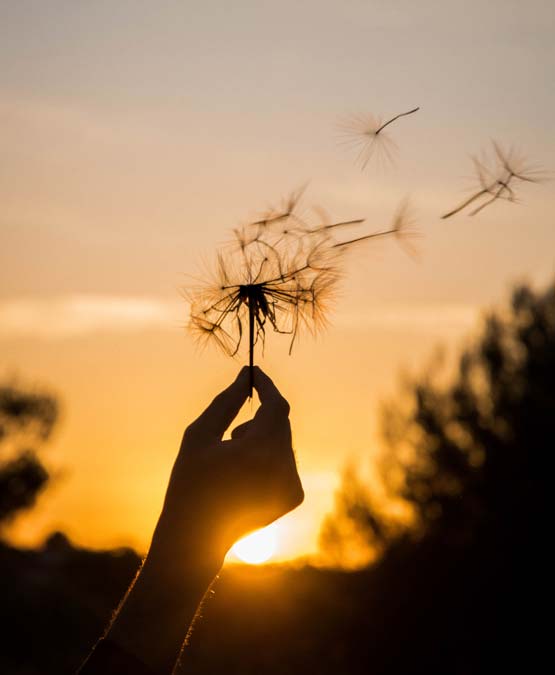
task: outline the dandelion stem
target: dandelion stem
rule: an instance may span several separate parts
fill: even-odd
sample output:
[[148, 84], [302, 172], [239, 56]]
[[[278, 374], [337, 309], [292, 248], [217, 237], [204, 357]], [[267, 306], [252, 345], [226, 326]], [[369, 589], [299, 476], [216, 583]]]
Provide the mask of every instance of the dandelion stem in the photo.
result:
[[484, 188], [470, 197], [458, 206], [450, 211], [441, 216], [442, 220], [448, 218], [458, 213], [470, 204], [486, 194], [490, 194], [490, 188]]
[[249, 294], [248, 300], [249, 318], [249, 398], [252, 398], [253, 394], [254, 380], [254, 336], [255, 314], [255, 302], [252, 294]]
[[336, 243], [331, 246], [331, 248], [339, 248], [349, 246], [355, 243], [366, 240], [374, 238], [388, 235], [393, 234], [397, 232], [397, 228], [392, 228], [392, 229], [376, 232], [356, 238], [346, 241]]

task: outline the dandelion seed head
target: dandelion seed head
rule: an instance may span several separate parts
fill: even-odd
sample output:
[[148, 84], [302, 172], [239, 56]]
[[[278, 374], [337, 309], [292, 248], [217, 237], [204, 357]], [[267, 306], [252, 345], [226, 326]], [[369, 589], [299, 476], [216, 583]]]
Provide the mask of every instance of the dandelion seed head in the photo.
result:
[[548, 176], [547, 172], [537, 165], [530, 164], [522, 154], [513, 147], [505, 149], [496, 141], [492, 141], [492, 148], [489, 153], [484, 150], [480, 157], [473, 156], [472, 161], [475, 174], [474, 178], [475, 182], [471, 195], [455, 208], [443, 215], [442, 218], [448, 218], [472, 205], [469, 215], [475, 215], [494, 202], [501, 199], [514, 203], [518, 201], [515, 190], [516, 186], [521, 182], [530, 183], [538, 183], [546, 180]]
[[327, 325], [327, 314], [336, 297], [339, 283], [342, 278], [346, 252], [362, 241], [388, 234], [394, 234], [404, 226], [405, 210], [396, 216], [396, 225], [390, 229], [349, 240], [341, 240], [339, 236], [345, 228], [360, 226], [364, 220], [332, 222], [321, 209], [302, 210], [299, 203], [303, 190], [297, 190], [277, 208], [268, 209], [261, 218], [233, 229], [234, 241], [217, 254], [214, 266], [202, 281], [186, 290], [186, 296], [191, 304], [190, 327], [200, 344], [214, 342], [227, 354], [233, 356], [239, 351], [243, 338], [248, 332], [251, 345], [261, 342], [263, 347], [267, 329], [290, 336], [290, 351], [300, 332], [316, 333]]
[[363, 114], [354, 114], [339, 120], [337, 126], [340, 143], [358, 151], [355, 162], [364, 170], [373, 159], [382, 169], [394, 164], [397, 153], [397, 146], [386, 129], [391, 124], [400, 118], [417, 112], [420, 108], [415, 108], [409, 111], [401, 113], [386, 121], [369, 113]]
[[373, 159], [379, 167], [385, 167], [393, 164], [397, 153], [397, 147], [388, 132], [381, 130], [382, 123], [380, 119], [370, 115], [362, 116], [354, 115], [350, 117], [338, 122], [339, 138], [340, 143], [357, 152], [355, 162], [363, 171]]

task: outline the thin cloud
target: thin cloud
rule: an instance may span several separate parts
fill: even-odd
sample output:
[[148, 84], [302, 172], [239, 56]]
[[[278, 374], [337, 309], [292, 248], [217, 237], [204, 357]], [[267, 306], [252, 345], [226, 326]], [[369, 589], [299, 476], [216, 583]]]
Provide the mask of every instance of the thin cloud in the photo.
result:
[[[187, 323], [189, 307], [179, 296], [172, 300], [151, 296], [133, 296], [72, 294], [45, 298], [16, 298], [0, 300], [0, 339], [17, 338], [58, 339], [73, 338], [102, 333], [125, 333], [151, 330], [178, 331]], [[435, 334], [440, 327], [442, 333], [464, 331], [474, 326], [480, 314], [479, 307], [469, 304], [437, 303], [417, 305], [380, 305], [366, 309], [362, 314], [338, 313], [332, 322], [335, 326], [357, 330], [364, 329], [401, 330]]]
[[476, 305], [460, 303], [436, 303], [432, 304], [412, 305], [403, 305], [395, 304], [386, 306], [382, 305], [367, 309], [361, 314], [339, 314], [336, 325], [382, 329], [416, 331], [430, 333], [449, 330], [457, 331], [472, 328], [476, 323], [480, 315], [480, 308]]
[[82, 295], [75, 294], [41, 299], [11, 299], [0, 301], [0, 337], [33, 337], [43, 339], [55, 339], [81, 336], [96, 333], [131, 332], [149, 329], [175, 329], [184, 318], [183, 303], [165, 301], [154, 297], [140, 296]]

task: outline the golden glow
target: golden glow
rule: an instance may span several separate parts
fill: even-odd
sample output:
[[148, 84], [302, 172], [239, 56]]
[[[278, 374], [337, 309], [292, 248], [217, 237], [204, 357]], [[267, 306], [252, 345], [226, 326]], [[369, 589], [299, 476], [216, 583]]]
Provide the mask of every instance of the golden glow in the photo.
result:
[[238, 541], [232, 548], [232, 553], [242, 561], [251, 564], [260, 564], [269, 560], [275, 553], [277, 546], [277, 533], [275, 524], [272, 524], [262, 529], [258, 530]]

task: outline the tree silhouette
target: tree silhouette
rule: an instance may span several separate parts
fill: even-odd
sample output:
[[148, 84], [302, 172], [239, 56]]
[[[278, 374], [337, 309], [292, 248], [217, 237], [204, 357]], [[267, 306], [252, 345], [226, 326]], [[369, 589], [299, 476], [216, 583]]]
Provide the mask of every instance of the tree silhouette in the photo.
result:
[[36, 453], [49, 438], [58, 418], [58, 403], [51, 395], [26, 390], [14, 385], [0, 385], [0, 529], [11, 521], [21, 511], [33, 506], [39, 493], [43, 490], [50, 476]]
[[[383, 433], [387, 450], [380, 467], [381, 488], [389, 498], [378, 499], [370, 488], [363, 489], [351, 471], [346, 473], [333, 512], [324, 523], [321, 535], [322, 549], [338, 558], [349, 544], [356, 545], [354, 534], [379, 553], [410, 536], [441, 537], [444, 544], [469, 545], [478, 541], [497, 542], [498, 550], [514, 547], [516, 541], [522, 550], [533, 543], [532, 538], [547, 527], [547, 508], [551, 482], [548, 466], [553, 445], [553, 424], [555, 416], [555, 284], [538, 293], [524, 284], [514, 289], [509, 307], [505, 310], [489, 313], [479, 339], [459, 356], [455, 377], [447, 384], [442, 384], [437, 372], [408, 382], [405, 406], [398, 403], [387, 406], [382, 417]], [[392, 509], [391, 504], [403, 505], [405, 509]]]

